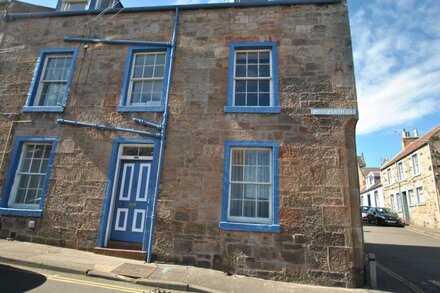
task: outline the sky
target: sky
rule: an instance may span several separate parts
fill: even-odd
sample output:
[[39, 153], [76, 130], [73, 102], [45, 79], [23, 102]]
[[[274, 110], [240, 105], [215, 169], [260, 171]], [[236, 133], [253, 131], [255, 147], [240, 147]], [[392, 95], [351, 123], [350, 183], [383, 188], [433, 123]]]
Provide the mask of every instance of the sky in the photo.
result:
[[[416, 128], [421, 136], [440, 123], [440, 0], [348, 0], [359, 112], [359, 119], [356, 130], [357, 154], [363, 153], [368, 166], [380, 166], [383, 159], [390, 159], [401, 150], [401, 133], [403, 128], [411, 132]], [[176, 4], [218, 2], [224, 2], [219, 0], [121, 0], [125, 7]], [[23, 0], [27, 2], [52, 7], [56, 7], [56, 0]]]

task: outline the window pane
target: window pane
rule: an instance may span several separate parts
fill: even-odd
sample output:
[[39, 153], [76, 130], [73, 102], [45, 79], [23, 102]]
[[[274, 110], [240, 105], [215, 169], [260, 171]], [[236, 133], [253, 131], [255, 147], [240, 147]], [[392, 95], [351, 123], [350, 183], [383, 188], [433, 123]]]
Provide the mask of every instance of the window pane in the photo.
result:
[[46, 173], [47, 171], [48, 164], [49, 160], [42, 160], [42, 161], [39, 173]]
[[260, 201], [258, 202], [257, 217], [262, 218], [269, 218], [269, 202], [267, 201]]
[[243, 186], [245, 185], [238, 183], [232, 183], [231, 186], [231, 198], [234, 199], [243, 199]]
[[238, 93], [246, 92], [246, 81], [236, 81], [235, 88], [235, 92]]
[[255, 201], [251, 201], [245, 200], [244, 203], [244, 212], [243, 216], [248, 217], [255, 217], [256, 202]]
[[15, 203], [20, 204], [21, 204], [25, 203], [26, 189], [18, 188], [16, 197], [15, 202]]
[[257, 168], [255, 167], [250, 167], [246, 166], [245, 168], [244, 166], [244, 181], [247, 182], [257, 182]]
[[257, 163], [257, 156], [258, 152], [255, 150], [248, 150], [246, 151], [245, 160], [245, 164], [248, 165], [256, 165]]
[[248, 93], [247, 98], [247, 106], [257, 106], [258, 104], [258, 94], [256, 93]]
[[249, 52], [248, 55], [248, 64], [258, 64], [258, 52]]
[[236, 94], [235, 97], [235, 106], [245, 106], [246, 104], [246, 94]]
[[242, 216], [242, 200], [231, 200], [230, 215], [233, 216], [238, 216], [236, 217]]
[[156, 59], [156, 65], [163, 65], [165, 64], [165, 60], [166, 54], [164, 53], [160, 53], [162, 54], [157, 54]]
[[38, 105], [41, 106], [55, 106], [61, 103], [61, 102], [66, 90], [66, 83], [44, 83], [40, 99]]
[[265, 166], [270, 166], [270, 151], [260, 150], [258, 152], [258, 165]]
[[270, 91], [270, 81], [268, 80], [260, 80], [259, 83], [259, 92], [265, 92], [269, 93]]
[[232, 150], [232, 164], [240, 165], [244, 165], [244, 151], [242, 150]]
[[259, 77], [270, 77], [270, 66], [268, 65], [260, 65], [259, 68]]
[[259, 55], [259, 63], [262, 64], [269, 64], [270, 62], [270, 56], [269, 52], [260, 52]]
[[164, 73], [164, 66], [156, 66], [155, 69], [154, 73], [154, 77], [163, 77]]
[[270, 106], [270, 95], [268, 94], [260, 94], [259, 97], [259, 104], [257, 105], [262, 106]]
[[247, 55], [248, 54], [244, 52], [242, 53], [237, 52], [236, 55], [236, 64], [246, 64]]
[[236, 77], [246, 77], [246, 66], [244, 65], [237, 65], [236, 68]]
[[244, 198], [247, 199], [255, 199], [257, 196], [257, 185], [255, 184], [245, 184], [244, 187]]
[[249, 80], [251, 81], [247, 81], [247, 90], [248, 94], [249, 92], [256, 93], [258, 90], [258, 81], [256, 80]]
[[258, 66], [256, 65], [250, 65], [249, 64], [248, 69], [247, 77], [258, 77]]
[[153, 156], [153, 154], [154, 148], [152, 147], [140, 147], [139, 150], [139, 155], [142, 156]]
[[270, 168], [268, 167], [258, 167], [258, 182], [269, 183], [270, 181]]
[[157, 81], [153, 81], [153, 92], [159, 92], [159, 94], [162, 90], [162, 82]]
[[122, 154], [122, 155], [127, 156], [138, 156], [138, 147], [123, 147]]
[[143, 77], [143, 71], [144, 67], [142, 66], [135, 66], [133, 72], [133, 77], [135, 78], [139, 78]]
[[233, 181], [243, 181], [243, 167], [241, 166], [232, 166], [232, 170], [231, 179]]
[[161, 93], [153, 93], [152, 96], [152, 103], [155, 104], [160, 104], [161, 98]]
[[31, 163], [31, 159], [25, 159], [24, 158], [23, 163], [20, 169], [20, 172], [29, 172], [30, 165]]
[[155, 64], [156, 54], [146, 54], [145, 57], [145, 64], [148, 65], [153, 65]]
[[144, 68], [144, 72], [142, 77], [145, 78], [149, 78], [153, 77], [154, 66], [145, 66]]
[[144, 65], [145, 61], [145, 55], [139, 54], [137, 56], [136, 54], [135, 61], [135, 65]]
[[270, 185], [266, 185], [266, 184], [264, 185], [258, 185], [257, 192], [257, 196], [258, 200], [269, 200], [270, 192]]

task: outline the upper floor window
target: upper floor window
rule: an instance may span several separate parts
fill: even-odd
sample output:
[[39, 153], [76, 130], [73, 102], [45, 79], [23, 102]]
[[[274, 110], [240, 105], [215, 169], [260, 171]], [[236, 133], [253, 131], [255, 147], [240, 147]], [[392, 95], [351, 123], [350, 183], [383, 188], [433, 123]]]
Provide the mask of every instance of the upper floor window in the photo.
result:
[[31, 86], [26, 103], [24, 107], [24, 112], [31, 112], [35, 111], [42, 112], [62, 112], [66, 103], [69, 92], [74, 70], [77, 54], [77, 48], [66, 48], [64, 49], [42, 49], [36, 67], [34, 76], [32, 81]]
[[62, 3], [60, 11], [73, 11], [84, 10], [88, 9], [89, 4], [89, 0], [64, 0]]
[[225, 170], [223, 192], [223, 203], [222, 220], [220, 224], [221, 228], [227, 230], [247, 230], [265, 232], [279, 232], [278, 199], [278, 144], [270, 142], [238, 142], [230, 141], [225, 143]]
[[96, 5], [96, 9], [106, 9], [110, 7], [110, 8], [114, 8], [116, 5], [120, 4], [120, 0], [98, 0]]
[[47, 191], [48, 182], [50, 175], [51, 168], [55, 153], [56, 144], [57, 140], [53, 138], [18, 138], [16, 142], [11, 160], [0, 206], [0, 214], [7, 214], [31, 216], [41, 216], [43, 205], [43, 200]]
[[413, 175], [418, 175], [420, 174], [419, 161], [418, 156], [419, 155], [415, 154], [411, 156], [413, 171]]
[[403, 164], [404, 163], [400, 162], [397, 165], [397, 174], [398, 180], [399, 182], [403, 181], [404, 177]]
[[124, 83], [121, 95], [121, 99], [118, 111], [152, 111], [159, 112], [164, 110], [164, 98], [166, 87], [165, 76], [167, 76], [169, 63], [167, 58], [169, 51], [167, 50], [151, 51], [151, 49], [141, 48], [130, 48], [125, 73]]
[[227, 104], [225, 108], [225, 112], [276, 113], [280, 112], [278, 97], [278, 77], [277, 54], [277, 49], [275, 43], [264, 42], [260, 43], [234, 43], [230, 45], [229, 78]]
[[388, 168], [387, 171], [387, 175], [388, 183], [389, 185], [393, 183], [393, 179], [392, 175], [391, 168]]

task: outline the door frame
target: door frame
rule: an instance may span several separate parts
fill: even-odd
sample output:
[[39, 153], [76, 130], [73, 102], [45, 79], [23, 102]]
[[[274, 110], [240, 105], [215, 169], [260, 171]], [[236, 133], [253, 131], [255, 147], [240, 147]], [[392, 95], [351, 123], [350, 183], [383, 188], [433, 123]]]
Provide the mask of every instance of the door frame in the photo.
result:
[[[114, 138], [113, 142], [111, 155], [109, 163], [108, 176], [105, 193], [102, 213], [101, 216], [97, 247], [106, 247], [110, 236], [112, 220], [113, 216], [119, 169], [121, 161], [125, 159], [147, 161], [151, 162], [150, 182], [148, 189], [148, 194], [151, 195], [154, 190], [157, 183], [155, 174], [157, 173], [157, 160], [159, 153], [159, 140], [149, 139]], [[154, 148], [152, 157], [141, 157], [136, 158], [131, 156], [129, 157], [121, 155], [122, 147], [127, 145], [134, 146], [141, 146], [150, 145]], [[153, 233], [153, 230], [150, 231], [149, 219], [151, 219], [151, 213], [153, 204], [152, 197], [150, 195], [147, 200], [146, 219], [144, 229], [142, 245], [142, 250], [145, 251], [148, 246], [147, 240], [150, 233]]]

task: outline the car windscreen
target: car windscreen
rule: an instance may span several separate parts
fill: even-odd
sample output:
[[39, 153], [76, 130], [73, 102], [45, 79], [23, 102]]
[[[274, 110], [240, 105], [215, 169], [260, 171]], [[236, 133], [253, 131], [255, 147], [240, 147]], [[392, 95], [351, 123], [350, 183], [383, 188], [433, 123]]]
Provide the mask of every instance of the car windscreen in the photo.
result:
[[395, 212], [389, 208], [376, 208], [376, 212], [382, 214], [392, 214]]

